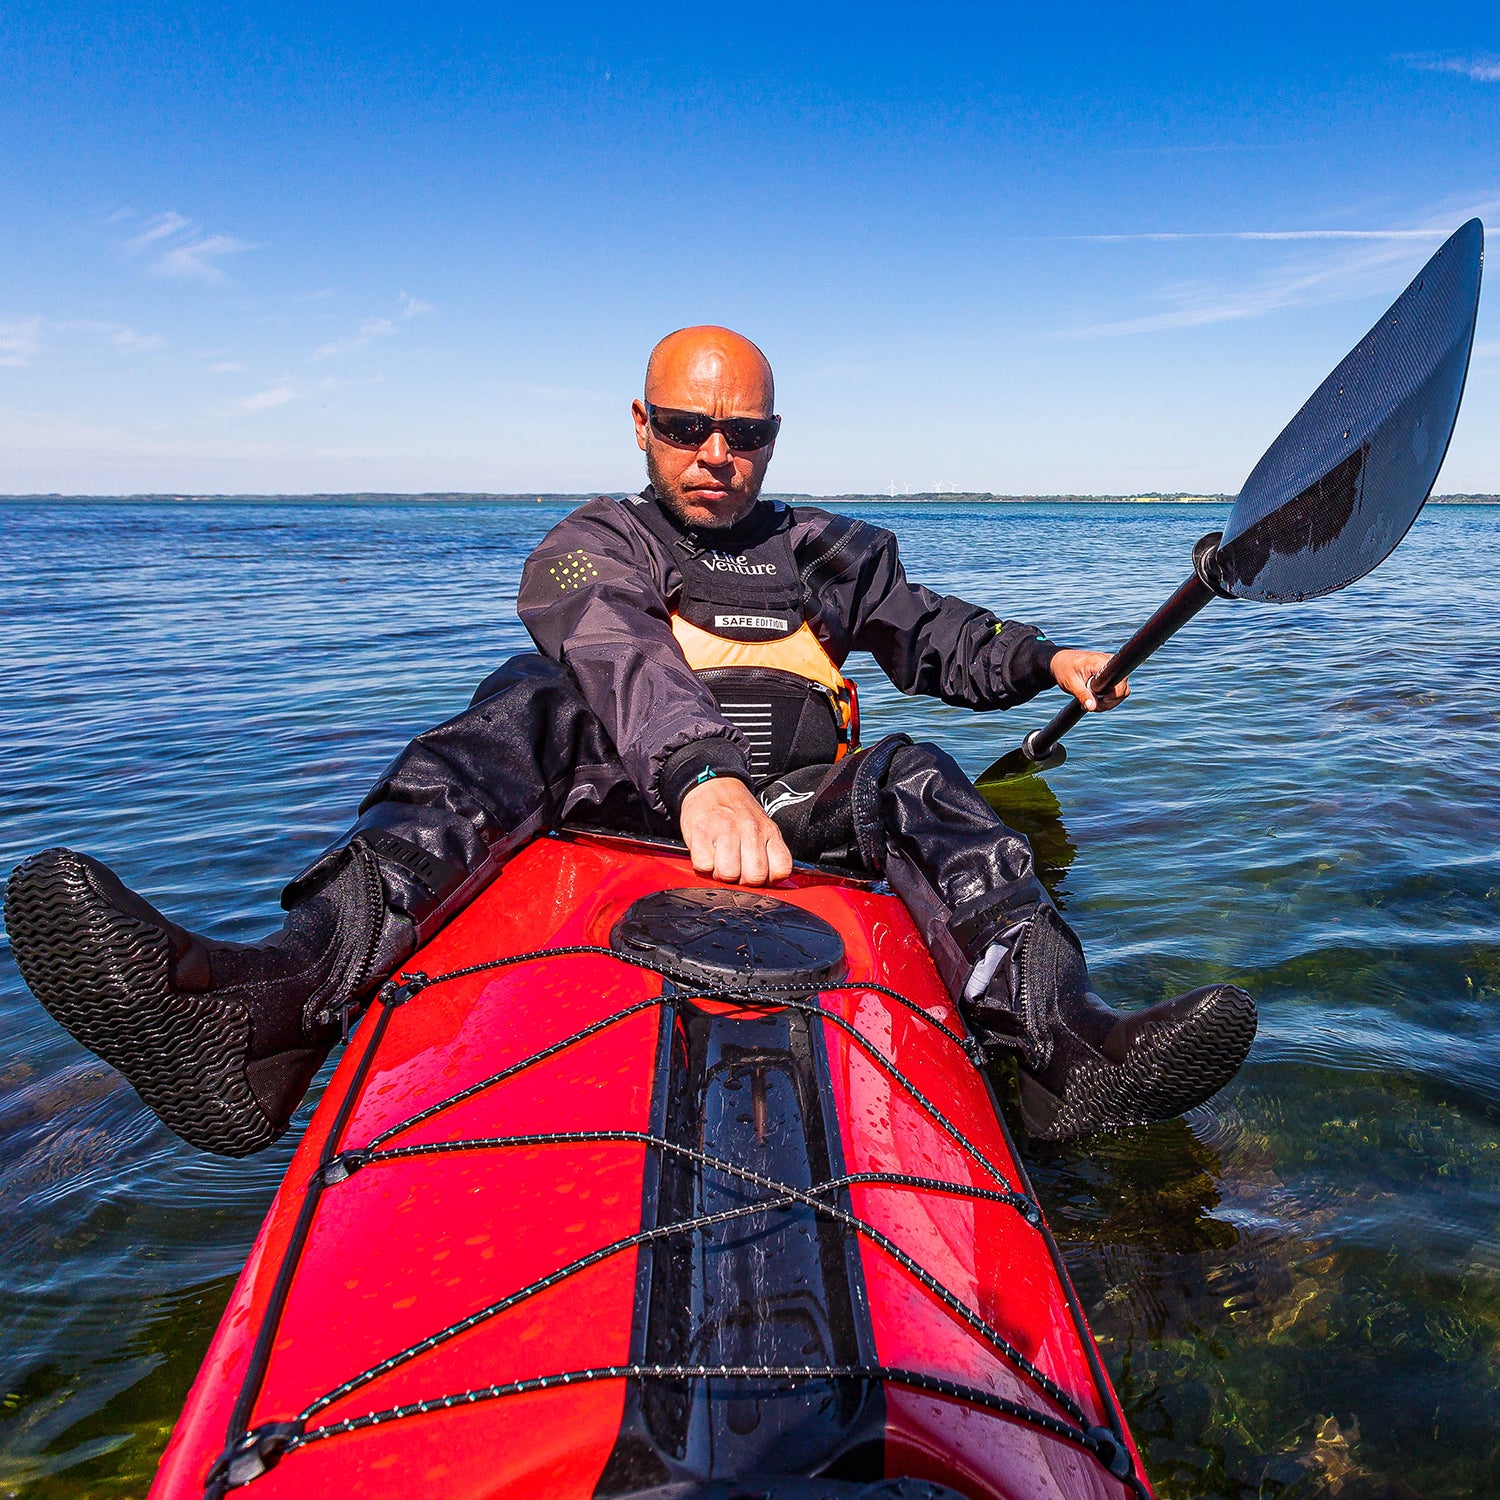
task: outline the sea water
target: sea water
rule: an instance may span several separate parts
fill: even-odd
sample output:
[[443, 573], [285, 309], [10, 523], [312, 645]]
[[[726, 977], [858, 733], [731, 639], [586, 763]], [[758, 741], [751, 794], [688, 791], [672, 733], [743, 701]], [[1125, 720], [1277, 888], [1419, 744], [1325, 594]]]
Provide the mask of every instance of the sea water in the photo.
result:
[[[1027, 1160], [1162, 1496], [1453, 1497], [1500, 1493], [1500, 621], [1491, 592], [1500, 543], [1500, 507], [1430, 507], [1378, 573], [1332, 598], [1287, 607], [1216, 603], [1136, 675], [1129, 704], [1072, 732], [1067, 766], [1015, 788], [1007, 815], [1033, 838], [1045, 877], [1087, 946], [1097, 986], [1114, 1003], [1145, 1003], [1227, 977], [1260, 1001], [1261, 1033], [1238, 1081], [1191, 1118], [1088, 1142], [1027, 1148]], [[285, 503], [0, 504], [0, 865], [61, 842], [100, 856], [177, 920], [226, 937], [252, 940], [277, 923], [280, 885], [346, 826], [361, 795], [410, 734], [462, 708], [477, 681], [527, 642], [513, 609], [522, 559], [561, 511], [541, 505]], [[141, 1496], [289, 1155], [291, 1138], [250, 1161], [217, 1160], [183, 1146], [30, 999], [7, 952], [0, 964], [0, 1496]], [[1081, 645], [1117, 645], [1187, 574], [1192, 543], [1224, 519], [1212, 506], [869, 505], [867, 518], [897, 530], [910, 576]], [[1059, 706], [1056, 695], [1006, 715], [981, 715], [898, 694], [857, 656], [867, 741], [896, 730], [941, 742], [973, 774]]]

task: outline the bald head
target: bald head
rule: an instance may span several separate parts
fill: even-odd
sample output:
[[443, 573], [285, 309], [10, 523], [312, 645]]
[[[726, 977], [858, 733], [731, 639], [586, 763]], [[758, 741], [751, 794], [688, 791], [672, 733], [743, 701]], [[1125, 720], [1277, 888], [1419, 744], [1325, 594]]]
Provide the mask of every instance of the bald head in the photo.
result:
[[638, 443], [645, 452], [648, 476], [660, 500], [684, 522], [701, 527], [726, 527], [745, 515], [754, 505], [774, 448], [774, 439], [756, 450], [730, 450], [723, 433], [716, 429], [700, 443], [669, 442], [652, 427], [646, 405], [704, 414], [717, 420], [770, 417], [774, 411], [774, 384], [770, 364], [757, 345], [724, 326], [704, 325], [676, 330], [657, 343], [648, 360], [643, 399], [632, 403]]
[[[709, 412], [716, 416], [769, 416], [774, 408], [774, 383], [770, 363], [756, 344], [730, 329], [714, 325], [698, 325], [671, 332], [656, 345], [649, 358], [645, 378], [645, 399], [652, 404]], [[728, 398], [733, 409], [718, 410], [700, 399], [711, 391], [721, 400]]]

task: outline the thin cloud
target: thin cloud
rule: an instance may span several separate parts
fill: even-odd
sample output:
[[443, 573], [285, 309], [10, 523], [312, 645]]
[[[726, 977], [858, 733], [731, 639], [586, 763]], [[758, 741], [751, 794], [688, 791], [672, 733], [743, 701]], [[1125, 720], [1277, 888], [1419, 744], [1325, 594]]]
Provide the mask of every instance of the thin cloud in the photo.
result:
[[1158, 298], [1177, 304], [1167, 310], [1066, 331], [1064, 338], [1114, 337], [1189, 328], [1259, 317], [1293, 306], [1315, 302], [1338, 300], [1367, 291], [1372, 280], [1385, 280], [1379, 274], [1394, 264], [1410, 265], [1410, 256], [1394, 246], [1356, 256], [1344, 256], [1319, 266], [1296, 265], [1278, 268], [1250, 286], [1225, 290], [1205, 283], [1182, 283], [1163, 289]]
[[354, 377], [330, 375], [322, 377], [317, 383], [319, 390], [333, 390], [354, 387], [368, 387], [384, 383], [386, 377], [382, 372], [367, 376]]
[[1473, 56], [1441, 56], [1429, 54], [1397, 54], [1394, 60], [1414, 70], [1457, 74], [1475, 81], [1489, 83], [1500, 82], [1500, 56], [1493, 54], [1480, 54]]
[[1292, 142], [1243, 143], [1221, 143], [1136, 145], [1107, 148], [1107, 154], [1138, 155], [1245, 153], [1296, 149]]
[[327, 343], [314, 350], [310, 357], [313, 361], [321, 361], [363, 349], [392, 335], [396, 330], [396, 325], [390, 318], [376, 318], [363, 321], [355, 333], [346, 338]]
[[37, 317], [22, 320], [0, 323], [0, 367], [13, 368], [24, 368], [29, 366], [40, 348], [43, 320]]
[[1165, 311], [1067, 330], [1061, 336], [1071, 338], [1119, 337], [1249, 319], [1310, 300], [1316, 290], [1342, 275], [1340, 271], [1329, 269], [1320, 272], [1277, 276], [1260, 286], [1226, 293], [1202, 284], [1183, 284], [1165, 289], [1159, 296], [1179, 305]]
[[619, 399], [618, 392], [572, 387], [512, 382], [501, 382], [499, 389], [522, 400], [537, 400], [545, 402], [583, 402], [607, 404], [616, 403]]
[[115, 347], [131, 352], [142, 352], [162, 347], [166, 341], [162, 335], [146, 335], [126, 326], [106, 333], [107, 338]]
[[196, 280], [211, 285], [221, 284], [227, 279], [226, 274], [217, 264], [218, 258], [254, 250], [258, 246], [229, 235], [213, 235], [193, 241], [170, 250], [157, 261], [152, 270], [165, 277]]
[[1164, 243], [1201, 240], [1268, 241], [1366, 240], [1371, 241], [1396, 240], [1441, 240], [1452, 232], [1451, 228], [1389, 229], [1355, 230], [1323, 229], [1218, 231], [1172, 231], [1079, 235], [1058, 237], [1073, 242], [1110, 243], [1151, 242]]
[[173, 236], [190, 227], [191, 221], [173, 210], [161, 214], [151, 221], [143, 232], [126, 241], [125, 248], [132, 253], [137, 253], [162, 240]]
[[205, 233], [190, 219], [173, 210], [159, 214], [139, 233], [124, 242], [125, 251], [133, 255], [152, 254], [154, 258], [148, 268], [152, 274], [172, 279], [192, 280], [211, 285], [223, 284], [228, 278], [219, 262], [223, 258], [260, 248], [252, 243], [231, 235]]
[[249, 414], [271, 409], [287, 404], [298, 397], [299, 391], [292, 382], [283, 380], [264, 390], [234, 402], [232, 409], [238, 413]]
[[114, 347], [127, 352], [144, 352], [162, 347], [166, 341], [161, 334], [144, 334], [129, 325], [91, 320], [72, 320], [54, 325], [62, 330], [80, 332], [96, 336]]
[[402, 291], [398, 295], [398, 309], [394, 318], [388, 316], [368, 318], [361, 322], [355, 332], [347, 337], [324, 344], [315, 349], [309, 357], [312, 361], [322, 361], [358, 351], [389, 338], [396, 333], [400, 322], [430, 313], [433, 309], [431, 305]]
[[1079, 237], [1100, 241], [1250, 240], [1308, 242], [1303, 253], [1239, 286], [1225, 287], [1201, 280], [1164, 286], [1154, 299], [1169, 306], [1136, 316], [1060, 331], [1059, 337], [1075, 339], [1127, 336], [1251, 319], [1294, 306], [1339, 301], [1389, 290], [1401, 275], [1415, 272], [1410, 241], [1438, 242], [1446, 238], [1457, 224], [1491, 211], [1497, 204], [1491, 200], [1442, 212], [1439, 221], [1427, 227], [1358, 230], [1195, 232]]
[[[203, 459], [218, 462], [236, 462], [264, 458], [269, 450], [262, 445], [244, 442], [207, 441], [173, 434], [170, 428], [105, 425], [54, 413], [0, 406], [0, 449], [11, 463], [29, 463], [50, 476], [67, 465], [87, 459], [109, 464]], [[89, 487], [98, 487], [97, 481], [89, 481]]]
[[50, 321], [38, 315], [26, 319], [0, 323], [0, 367], [24, 368], [31, 365], [40, 352], [46, 339], [57, 334], [85, 334], [128, 354], [161, 348], [167, 342], [160, 334], [144, 334], [129, 325], [93, 320]]
[[228, 361], [213, 364], [209, 366], [210, 373], [238, 373], [243, 372], [244, 366], [238, 362]]

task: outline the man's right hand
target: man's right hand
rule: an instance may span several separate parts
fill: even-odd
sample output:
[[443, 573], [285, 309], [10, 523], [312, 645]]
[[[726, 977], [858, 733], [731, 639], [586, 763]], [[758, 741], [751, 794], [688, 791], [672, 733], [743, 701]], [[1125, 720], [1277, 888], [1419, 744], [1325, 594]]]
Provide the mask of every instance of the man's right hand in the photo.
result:
[[693, 786], [682, 799], [679, 816], [680, 828], [696, 872], [727, 882], [756, 885], [779, 881], [791, 874], [792, 858], [779, 830], [743, 781], [720, 776]]

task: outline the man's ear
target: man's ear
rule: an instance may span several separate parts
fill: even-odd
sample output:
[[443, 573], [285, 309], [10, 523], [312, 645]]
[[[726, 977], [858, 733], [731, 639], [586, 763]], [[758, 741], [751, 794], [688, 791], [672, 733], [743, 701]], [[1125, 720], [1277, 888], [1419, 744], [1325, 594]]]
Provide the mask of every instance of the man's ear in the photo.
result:
[[632, 412], [638, 446], [643, 452], [647, 447], [649, 428], [648, 418], [644, 403], [638, 398], [632, 401]]

